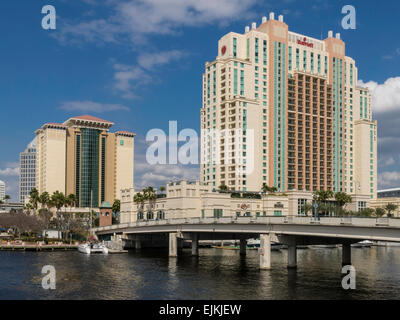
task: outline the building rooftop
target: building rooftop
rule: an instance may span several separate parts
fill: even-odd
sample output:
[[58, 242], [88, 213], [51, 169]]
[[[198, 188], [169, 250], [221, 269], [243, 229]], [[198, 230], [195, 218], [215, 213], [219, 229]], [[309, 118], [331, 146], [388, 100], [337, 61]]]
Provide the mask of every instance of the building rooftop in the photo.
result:
[[84, 120], [98, 122], [110, 123], [115, 124], [109, 121], [98, 118], [93, 116], [87, 115], [81, 115], [83, 116], [79, 116], [71, 118], [70, 120], [73, 119]]
[[64, 122], [64, 125], [68, 127], [84, 127], [95, 128], [99, 129], [106, 130], [110, 129], [114, 124], [114, 123], [109, 121], [98, 118], [93, 116], [87, 115], [81, 115], [83, 116], [79, 116], [73, 117]]

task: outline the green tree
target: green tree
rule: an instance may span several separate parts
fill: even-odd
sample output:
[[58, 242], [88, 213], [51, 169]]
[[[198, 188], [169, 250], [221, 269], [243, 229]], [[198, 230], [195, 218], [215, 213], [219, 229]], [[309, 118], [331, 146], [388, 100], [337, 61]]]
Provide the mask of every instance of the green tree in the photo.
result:
[[112, 206], [112, 211], [115, 213], [119, 213], [120, 211], [121, 204], [119, 199], [115, 199], [115, 200]]
[[352, 197], [344, 192], [338, 192], [336, 193], [335, 194], [335, 199], [337, 203], [338, 207], [343, 208], [347, 203], [351, 203], [352, 201]]
[[383, 217], [386, 213], [385, 209], [380, 207], [379, 207], [375, 209], [375, 214], [378, 218]]
[[45, 208], [43, 207], [47, 206], [48, 202], [49, 202], [50, 196], [48, 192], [43, 192], [43, 193], [39, 195], [38, 200], [38, 201], [41, 205], [41, 208]]
[[313, 205], [307, 202], [308, 203], [306, 203], [301, 206], [301, 210], [307, 217], [308, 215], [308, 214], [311, 210], [311, 213], [313, 209]]
[[39, 193], [37, 189], [36, 188], [32, 188], [29, 194], [30, 198], [30, 202], [32, 205], [34, 210], [37, 210], [38, 206], [39, 197]]
[[265, 193], [275, 193], [279, 190], [275, 187], [270, 187], [265, 183], [263, 183], [262, 188], [262, 192]]
[[160, 186], [159, 188], [161, 193], [163, 193], [167, 190], [166, 189], [164, 186]]
[[228, 187], [225, 185], [223, 184], [219, 186], [219, 190], [223, 192], [224, 192], [228, 191]]
[[398, 205], [392, 203], [388, 203], [385, 207], [386, 212], [387, 210], [388, 216], [391, 216], [392, 214], [392, 212], [396, 211], [398, 209]]
[[8, 200], [12, 199], [11, 198], [9, 195], [5, 195], [4, 199], [7, 204]]
[[332, 191], [330, 190], [318, 190], [314, 192], [313, 197], [315, 201], [319, 204], [330, 199], [334, 197], [334, 195]]
[[55, 208], [56, 206], [57, 212], [59, 212], [61, 208], [65, 205], [66, 201], [66, 199], [63, 193], [58, 191], [55, 191], [51, 197], [51, 201], [54, 205]]
[[134, 196], [134, 203], [141, 204], [143, 204], [145, 200], [144, 196], [143, 194], [139, 192], [140, 193], [136, 193]]
[[145, 201], [146, 200], [150, 200], [148, 201], [156, 200], [157, 197], [156, 192], [156, 190], [152, 187], [150, 186], [142, 190], [143, 196]]
[[358, 215], [364, 217], [370, 217], [374, 215], [375, 215], [375, 210], [372, 208], [364, 208], [358, 212]]

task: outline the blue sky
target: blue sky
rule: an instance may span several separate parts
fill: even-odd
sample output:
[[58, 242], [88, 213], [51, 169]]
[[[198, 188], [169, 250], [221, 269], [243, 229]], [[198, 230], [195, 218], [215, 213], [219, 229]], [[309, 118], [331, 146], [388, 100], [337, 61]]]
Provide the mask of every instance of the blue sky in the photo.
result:
[[[326, 37], [328, 30], [340, 33], [347, 46], [347, 55], [356, 59], [360, 79], [374, 91], [374, 118], [379, 121], [379, 188], [400, 186], [400, 154], [397, 149], [400, 141], [400, 60], [399, 18], [400, 2], [396, 0], [382, 1], [338, 1], [304, 0], [261, 1], [249, 0], [94, 0], [55, 1], [7, 0], [0, 3], [0, 28], [2, 35], [0, 55], [0, 178], [8, 184], [7, 192], [16, 200], [18, 193], [18, 155], [33, 138], [33, 132], [46, 122], [62, 122], [71, 116], [89, 114], [115, 122], [114, 130], [129, 130], [137, 133], [135, 184], [139, 187], [150, 184], [158, 185], [167, 179], [197, 178], [198, 168], [181, 166], [151, 167], [144, 162], [145, 147], [144, 138], [149, 129], [158, 128], [168, 131], [168, 120], [177, 120], [179, 129], [192, 128], [199, 132], [201, 100], [201, 77], [205, 62], [214, 60], [217, 54], [217, 40], [230, 31], [243, 32], [245, 26], [255, 22], [260, 23], [262, 17], [272, 11], [283, 16], [290, 30], [317, 38]], [[48, 4], [54, 5], [57, 11], [57, 30], [45, 30], [41, 28], [42, 7]], [[357, 30], [343, 30], [341, 8], [347, 4], [354, 5], [357, 15]]]

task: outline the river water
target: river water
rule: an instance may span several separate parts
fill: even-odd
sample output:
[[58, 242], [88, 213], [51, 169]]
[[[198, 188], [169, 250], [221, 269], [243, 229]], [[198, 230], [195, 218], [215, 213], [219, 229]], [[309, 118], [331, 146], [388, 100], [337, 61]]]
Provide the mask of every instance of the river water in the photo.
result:
[[[77, 252], [0, 252], [0, 299], [154, 299], [201, 300], [228, 299], [243, 300], [296, 299], [400, 299], [400, 247], [374, 247], [370, 248], [352, 248], [353, 265], [356, 269], [356, 289], [345, 291], [341, 285], [341, 249], [314, 248], [298, 250], [298, 270], [290, 270], [286, 268], [287, 250], [272, 252], [272, 271], [259, 271], [258, 254], [256, 250], [248, 250], [246, 257], [241, 257], [237, 250], [200, 249], [198, 258], [190, 256], [191, 251], [186, 249], [178, 259], [169, 258], [166, 250], [143, 249], [140, 253], [134, 251], [124, 254], [86, 256]], [[41, 270], [44, 265], [53, 265], [56, 270], [56, 290], [44, 290], [41, 285], [42, 277]]]

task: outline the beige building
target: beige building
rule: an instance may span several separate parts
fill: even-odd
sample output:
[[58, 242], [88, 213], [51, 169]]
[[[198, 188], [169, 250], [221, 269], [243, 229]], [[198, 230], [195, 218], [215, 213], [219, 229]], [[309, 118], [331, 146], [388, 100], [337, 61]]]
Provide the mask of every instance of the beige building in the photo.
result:
[[135, 134], [124, 131], [113, 133], [108, 132], [115, 123], [86, 115], [71, 118], [62, 124], [50, 123], [44, 125], [36, 131], [37, 139], [37, 174], [36, 178], [39, 194], [46, 191], [51, 194], [57, 190], [66, 194], [75, 194], [78, 200], [77, 207], [97, 207], [104, 201], [112, 202], [121, 197], [120, 190], [127, 188], [132, 188], [134, 179], [134, 140]]
[[[264, 216], [299, 216], [303, 215], [302, 206], [306, 203], [312, 204], [313, 196], [312, 192], [304, 191], [293, 191], [264, 194], [260, 192], [218, 192], [209, 185], [205, 185], [198, 181], [194, 182], [184, 181], [168, 183], [166, 187], [166, 193], [162, 195], [158, 195], [156, 200], [142, 203], [134, 203], [134, 197], [136, 193], [134, 189], [126, 189], [121, 191], [122, 195], [121, 200], [121, 223], [128, 223], [137, 221], [188, 218], [211, 218], [249, 216], [253, 217]], [[368, 196], [353, 196], [353, 201], [345, 207], [348, 210], [357, 211], [370, 206], [370, 200]]]
[[376, 198], [377, 186], [377, 122], [372, 120], [371, 97], [368, 89], [358, 87], [358, 72], [355, 61], [346, 55], [346, 45], [337, 33], [334, 38], [331, 30], [326, 39], [320, 40], [290, 31], [282, 16], [276, 20], [272, 12], [268, 20], [265, 16], [260, 26], [253, 22], [251, 28], [246, 26], [244, 34], [231, 32], [222, 37], [218, 43], [218, 55], [214, 61], [206, 63], [203, 78], [203, 100], [201, 114], [202, 143], [201, 148], [201, 181], [217, 188], [221, 185], [227, 185], [231, 190], [260, 191], [263, 184], [277, 187], [280, 191], [297, 190], [315, 191], [320, 189], [346, 192], [355, 195], [367, 195], [371, 199]]

